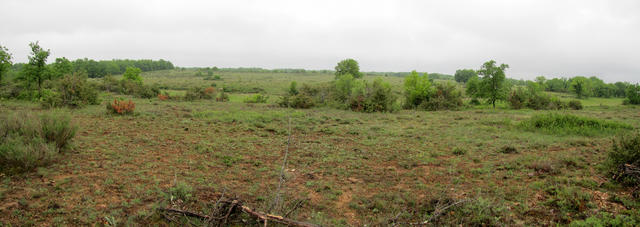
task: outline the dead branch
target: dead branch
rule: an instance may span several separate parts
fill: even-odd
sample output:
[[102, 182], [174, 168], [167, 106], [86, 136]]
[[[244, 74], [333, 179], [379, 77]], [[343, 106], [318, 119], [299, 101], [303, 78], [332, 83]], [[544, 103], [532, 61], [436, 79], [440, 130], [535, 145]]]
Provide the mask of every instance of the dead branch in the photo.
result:
[[230, 215], [234, 209], [238, 208], [243, 212], [257, 219], [261, 222], [267, 222], [269, 221], [286, 225], [290, 226], [303, 227], [320, 227], [317, 225], [310, 223], [293, 220], [288, 218], [276, 215], [269, 214], [265, 214], [260, 212], [255, 211], [249, 207], [242, 204], [241, 201], [234, 200], [232, 201], [221, 201], [224, 203], [230, 204], [228, 210], [227, 214], [222, 218], [218, 218], [185, 210], [176, 209], [172, 208], [160, 208], [161, 211], [176, 213], [181, 214], [186, 216], [200, 219], [205, 220], [209, 220], [216, 219], [223, 220], [226, 224]]

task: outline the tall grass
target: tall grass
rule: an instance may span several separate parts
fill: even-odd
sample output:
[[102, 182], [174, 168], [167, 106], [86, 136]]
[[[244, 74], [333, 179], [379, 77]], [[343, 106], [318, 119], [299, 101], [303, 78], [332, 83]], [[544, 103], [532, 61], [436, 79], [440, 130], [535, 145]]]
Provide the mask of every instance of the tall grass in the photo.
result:
[[51, 112], [39, 115], [26, 112], [16, 112], [14, 113], [0, 116], [0, 171], [10, 173], [18, 173], [32, 170], [37, 167], [47, 165], [55, 159], [57, 154], [69, 148], [70, 141], [74, 136], [76, 132], [76, 127], [71, 124], [70, 115], [60, 112]]
[[548, 114], [543, 114], [535, 115], [529, 119], [521, 122], [519, 126], [524, 129], [532, 131], [540, 131], [546, 133], [558, 135], [577, 135], [590, 136], [615, 133], [624, 130], [631, 130], [633, 127], [627, 124], [623, 123], [578, 116], [565, 114], [550, 113]]

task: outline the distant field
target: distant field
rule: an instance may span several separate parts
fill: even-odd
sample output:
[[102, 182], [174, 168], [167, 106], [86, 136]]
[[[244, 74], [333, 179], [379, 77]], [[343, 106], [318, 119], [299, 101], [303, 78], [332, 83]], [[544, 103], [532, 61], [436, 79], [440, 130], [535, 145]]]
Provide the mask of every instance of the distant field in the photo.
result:
[[[455, 212], [446, 212], [443, 217], [454, 225], [466, 218], [488, 218], [498, 225], [519, 226], [564, 224], [603, 212], [618, 213], [640, 207], [628, 190], [610, 183], [602, 171], [601, 164], [612, 144], [611, 138], [618, 134], [602, 134], [593, 136], [565, 135], [561, 136], [522, 129], [518, 124], [539, 113], [565, 113], [627, 124], [637, 130], [640, 126], [640, 107], [621, 105], [622, 99], [592, 98], [581, 100], [586, 109], [551, 111], [492, 109], [487, 105], [458, 111], [440, 111], [432, 112], [405, 110], [394, 113], [363, 113], [325, 108], [287, 109], [275, 105], [291, 81], [311, 84], [332, 81], [333, 74], [291, 73], [219, 73], [223, 80], [205, 80], [192, 70], [168, 70], [141, 74], [146, 84], [157, 84], [172, 95], [183, 95], [186, 89], [196, 86], [234, 86], [240, 88], [262, 88], [270, 98], [267, 104], [245, 104], [242, 100], [253, 94], [229, 92], [230, 102], [203, 100], [190, 102], [131, 98], [136, 103], [136, 114], [132, 116], [107, 115], [104, 104], [69, 111], [80, 128], [72, 152], [64, 153], [60, 161], [23, 176], [14, 177], [2, 176], [0, 191], [0, 223], [19, 225], [85, 225], [104, 224], [106, 219], [112, 219], [123, 225], [168, 225], [163, 217], [154, 212], [154, 208], [166, 206], [171, 199], [167, 192], [184, 183], [191, 198], [202, 204], [224, 191], [235, 193], [255, 209], [266, 210], [276, 189], [287, 139], [288, 119], [292, 122], [292, 141], [283, 189], [284, 202], [307, 201], [288, 217], [328, 226], [386, 226], [393, 217], [416, 221], [424, 221], [438, 202], [472, 198], [476, 201]], [[20, 110], [43, 111], [37, 104], [14, 101], [1, 101], [0, 113]], [[400, 95], [403, 79], [399, 77], [384, 77]], [[127, 97], [104, 93], [101, 100], [111, 100], [116, 97]], [[566, 94], [556, 94], [563, 99], [574, 99]]]

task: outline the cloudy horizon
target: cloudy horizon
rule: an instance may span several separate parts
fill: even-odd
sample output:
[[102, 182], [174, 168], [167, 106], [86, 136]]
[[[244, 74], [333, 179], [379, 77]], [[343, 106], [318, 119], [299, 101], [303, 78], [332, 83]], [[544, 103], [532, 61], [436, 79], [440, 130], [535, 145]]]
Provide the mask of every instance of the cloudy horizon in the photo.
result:
[[531, 79], [541, 75], [548, 77], [597, 76], [608, 82], [623, 81], [640, 83], [640, 11], [640, 1], [461, 1], [213, 1], [69, 1], [5, 0], [0, 3], [0, 19], [6, 23], [0, 27], [0, 45], [6, 46], [15, 58], [14, 62], [26, 62], [29, 52], [28, 43], [36, 41], [52, 52], [49, 62], [58, 57], [73, 59], [85, 57], [98, 60], [113, 59], [166, 59], [181, 67], [241, 67], [331, 69], [342, 59], [351, 58], [358, 60], [362, 71], [406, 72], [411, 70], [452, 74], [458, 69], [467, 68], [478, 69], [483, 62], [491, 59], [511, 65], [507, 76], [518, 79]]

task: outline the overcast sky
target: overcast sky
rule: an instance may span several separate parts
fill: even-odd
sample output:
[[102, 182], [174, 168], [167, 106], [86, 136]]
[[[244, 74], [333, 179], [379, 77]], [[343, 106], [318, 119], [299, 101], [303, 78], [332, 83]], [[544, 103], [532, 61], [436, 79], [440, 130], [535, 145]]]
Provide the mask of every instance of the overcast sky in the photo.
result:
[[368, 1], [305, 1], [301, 0], [281, 1], [236, 0], [224, 1], [151, 1], [147, 0], [67, 1], [0, 0], [0, 45], [8, 47], [17, 62], [27, 62], [29, 42], [39, 40], [42, 46], [52, 51], [52, 60], [58, 57], [104, 59], [123, 58], [136, 59], [145, 58], [170, 60], [178, 66], [199, 66], [332, 69], [339, 60], [349, 58], [358, 59], [362, 71], [409, 71], [413, 70], [453, 74], [459, 68], [478, 69], [481, 64], [490, 59], [509, 64], [508, 77], [531, 79], [541, 74], [549, 77], [598, 76], [608, 81], [640, 82], [640, 1], [630, 0], [600, 1], [587, 0], [565, 1], [518, 1], [514, 0], [494, 1]]

